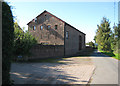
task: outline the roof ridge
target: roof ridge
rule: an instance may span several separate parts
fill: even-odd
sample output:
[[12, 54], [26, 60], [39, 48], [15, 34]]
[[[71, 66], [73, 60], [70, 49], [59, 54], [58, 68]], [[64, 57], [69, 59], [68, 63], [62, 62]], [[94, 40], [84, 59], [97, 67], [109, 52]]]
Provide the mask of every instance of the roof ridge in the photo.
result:
[[[71, 25], [61, 19], [57, 17], [51, 13], [45, 10], [43, 12], [36, 17], [34, 18], [36, 18], [40, 16], [44, 13], [46, 12], [52, 16], [65, 23], [73, 28], [78, 31], [84, 34], [86, 34], [82, 32]], [[27, 25], [34, 20], [34, 19], [30, 21]]]

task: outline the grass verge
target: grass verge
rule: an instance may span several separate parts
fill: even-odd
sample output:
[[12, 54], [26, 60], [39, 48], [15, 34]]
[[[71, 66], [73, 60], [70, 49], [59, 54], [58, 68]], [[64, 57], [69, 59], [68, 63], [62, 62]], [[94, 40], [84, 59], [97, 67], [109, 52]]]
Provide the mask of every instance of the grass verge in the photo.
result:
[[115, 57], [113, 58], [120, 60], [120, 55], [115, 53]]
[[120, 60], [120, 55], [112, 52], [110, 52], [99, 50], [100, 52], [104, 54], [114, 58], [118, 60]]

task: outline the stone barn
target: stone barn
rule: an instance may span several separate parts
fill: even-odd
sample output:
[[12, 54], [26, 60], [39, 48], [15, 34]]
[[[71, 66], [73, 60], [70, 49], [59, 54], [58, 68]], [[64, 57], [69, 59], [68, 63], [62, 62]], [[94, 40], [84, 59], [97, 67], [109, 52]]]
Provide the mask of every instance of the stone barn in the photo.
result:
[[[44, 55], [48, 54], [48, 56], [53, 56], [52, 55], [55, 54], [56, 54], [55, 57], [56, 55], [57, 57], [57, 53], [62, 53], [61, 54], [61, 56], [67, 56], [75, 54], [80, 51], [84, 49], [85, 47], [85, 36], [86, 34], [80, 31], [74, 27], [57, 17], [47, 11], [45, 11], [43, 12], [35, 18], [32, 20], [27, 24], [28, 26], [28, 31], [37, 39], [38, 43], [39, 44], [43, 44], [44, 46], [48, 46], [48, 45], [56, 47], [55, 46], [62, 46], [61, 48], [59, 47], [57, 52], [55, 53], [55, 51], [57, 51], [57, 49], [53, 50], [50, 50], [49, 47], [45, 48], [44, 49], [46, 49], [46, 50], [44, 50], [45, 54], [42, 53], [43, 58], [44, 56]], [[39, 52], [39, 50], [34, 52], [34, 50], [31, 51], [35, 53], [39, 53], [40, 54], [37, 54], [39, 58], [41, 56], [40, 52], [42, 52], [43, 50], [43, 49], [39, 49], [41, 50]], [[54, 52], [52, 52], [46, 52], [46, 51], [50, 51], [49, 50]], [[50, 53], [52, 53], [54, 54], [50, 55]], [[60, 54], [58, 55], [59, 56]]]

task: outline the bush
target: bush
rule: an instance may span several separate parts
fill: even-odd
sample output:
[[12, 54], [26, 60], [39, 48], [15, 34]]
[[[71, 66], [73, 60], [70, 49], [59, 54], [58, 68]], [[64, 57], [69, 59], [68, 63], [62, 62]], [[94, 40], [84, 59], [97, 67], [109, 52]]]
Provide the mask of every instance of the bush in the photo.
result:
[[15, 31], [14, 32], [15, 36], [14, 43], [14, 50], [15, 58], [18, 56], [23, 56], [21, 57], [25, 56], [29, 56], [30, 54], [30, 52], [29, 52], [32, 46], [37, 43], [37, 40], [34, 38], [36, 37], [34, 37], [28, 32], [22, 32], [24, 31], [20, 28], [16, 27], [16, 22], [14, 26], [15, 27]]

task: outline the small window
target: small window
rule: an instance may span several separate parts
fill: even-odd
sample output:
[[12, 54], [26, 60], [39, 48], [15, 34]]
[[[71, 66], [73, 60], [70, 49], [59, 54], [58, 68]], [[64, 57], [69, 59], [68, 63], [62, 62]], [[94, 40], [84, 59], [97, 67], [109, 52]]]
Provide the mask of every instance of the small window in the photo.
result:
[[51, 27], [49, 24], [47, 28], [50, 29]]
[[35, 28], [37, 27], [33, 26], [33, 30], [37, 29]]
[[40, 30], [44, 29], [43, 28], [43, 26], [40, 26]]
[[37, 18], [35, 18], [35, 22], [37, 23]]
[[57, 29], [57, 25], [55, 25], [55, 29]]
[[66, 37], [68, 40], [68, 30], [66, 33]]

